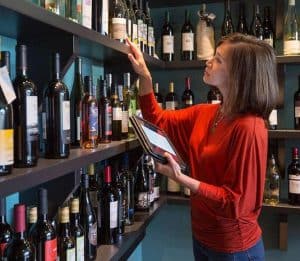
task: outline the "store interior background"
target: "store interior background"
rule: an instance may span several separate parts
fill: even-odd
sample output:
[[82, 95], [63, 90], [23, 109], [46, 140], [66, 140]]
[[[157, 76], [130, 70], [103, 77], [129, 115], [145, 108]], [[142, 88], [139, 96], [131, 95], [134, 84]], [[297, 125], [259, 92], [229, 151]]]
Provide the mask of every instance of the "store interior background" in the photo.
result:
[[[146, 232], [146, 236], [128, 260], [135, 261], [141, 260], [146, 261], [161, 260], [165, 261], [174, 260], [193, 260], [192, 249], [192, 240], [190, 218], [190, 209], [188, 205], [170, 204], [162, 208], [159, 213], [152, 221], [148, 227]], [[263, 210], [259, 221], [263, 231], [263, 237], [266, 249], [266, 260], [276, 261], [289, 260], [300, 260], [299, 254], [300, 236], [300, 227], [299, 216], [290, 214], [288, 217], [288, 247], [287, 251], [283, 251], [279, 250], [278, 240], [279, 232], [279, 215]], [[173, 70], [169, 71], [161, 70], [156, 70], [152, 71], [153, 77], [153, 82], [159, 83], [161, 93], [165, 95], [168, 90], [169, 81], [175, 82], [175, 90], [179, 99], [184, 89], [184, 79], [187, 75], [191, 77], [191, 88], [195, 95], [195, 99], [196, 103], [205, 102], [207, 93], [209, 89], [204, 84], [202, 80], [203, 72], [203, 68], [188, 70]], [[293, 129], [293, 97], [298, 88], [298, 77], [300, 74], [300, 65], [292, 65], [286, 64], [285, 69], [284, 100], [284, 107], [278, 110], [278, 129]], [[168, 8], [175, 35], [176, 43], [175, 48], [175, 60], [179, 60], [180, 48], [180, 33], [181, 27], [184, 21], [184, 8], [190, 9], [191, 15], [191, 21], [195, 28], [198, 20], [197, 13], [201, 4], [182, 7]], [[11, 224], [12, 211], [12, 207], [15, 203], [22, 202], [34, 202], [37, 187], [23, 192], [21, 187], [19, 193], [15, 193], [7, 198], [8, 208], [8, 220]], [[105, 72], [102, 63], [83, 57], [83, 76], [92, 74], [94, 82]], [[163, 24], [165, 8], [151, 10], [152, 17], [154, 21], [157, 48], [156, 52], [160, 54], [160, 39], [161, 25]], [[223, 1], [222, 3], [207, 4], [207, 10], [216, 14], [217, 17], [215, 21], [216, 41], [219, 39], [221, 26], [224, 15]], [[16, 39], [1, 37], [1, 50], [7, 50], [11, 52], [11, 71], [12, 79], [15, 79], [15, 51]], [[285, 140], [286, 156], [285, 160], [286, 164], [285, 169], [291, 160], [291, 148], [294, 146], [300, 146], [299, 140]], [[65, 177], [43, 184], [44, 187], [50, 188], [49, 193], [49, 198], [53, 197], [56, 182], [64, 186], [65, 182], [71, 174]], [[70, 92], [73, 84], [74, 72], [74, 64], [72, 64], [64, 77], [64, 81], [69, 88]], [[237, 24], [238, 10], [238, 1], [233, 1], [232, 6], [232, 17], [235, 26]], [[247, 7], [246, 11], [248, 26], [250, 25], [252, 18], [252, 1], [247, 1]], [[281, 183], [281, 197], [287, 199], [287, 176]], [[274, 8], [275, 1], [268, 0], [258, 2], [264, 6], [268, 5], [272, 6], [272, 17], [275, 17]], [[280, 42], [276, 42], [276, 48], [279, 54], [282, 50]], [[300, 3], [296, 1], [297, 13], [300, 17]], [[287, 8], [287, 1], [285, 1], [285, 8]], [[44, 86], [38, 86], [38, 88], [44, 88]]]

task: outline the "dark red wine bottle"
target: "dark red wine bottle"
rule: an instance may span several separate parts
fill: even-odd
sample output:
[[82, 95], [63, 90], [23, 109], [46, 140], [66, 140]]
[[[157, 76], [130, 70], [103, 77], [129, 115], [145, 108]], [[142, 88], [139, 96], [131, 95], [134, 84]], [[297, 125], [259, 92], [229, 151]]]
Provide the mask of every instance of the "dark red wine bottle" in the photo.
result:
[[92, 206], [91, 201], [89, 194], [89, 177], [85, 174], [81, 174], [81, 180], [80, 203], [80, 223], [84, 230], [84, 238], [85, 246], [84, 250], [85, 254], [85, 260], [95, 260], [97, 256], [97, 222], [95, 213]]
[[14, 86], [17, 98], [13, 103], [14, 113], [14, 167], [31, 167], [36, 165], [38, 160], [38, 147], [39, 149], [38, 140], [38, 103], [37, 88], [33, 82], [28, 78], [27, 71], [28, 66], [27, 63], [27, 47], [24, 45], [17, 45], [16, 50], [16, 59], [17, 75], [14, 82]]
[[101, 228], [100, 232], [101, 236], [102, 244], [114, 244], [118, 242], [118, 197], [114, 188], [112, 185], [111, 170], [111, 166], [106, 166], [104, 172], [104, 185], [101, 191], [99, 198], [100, 198]]
[[38, 218], [37, 223], [35, 227], [35, 231], [31, 232], [35, 235], [34, 240], [34, 244], [36, 248], [36, 253], [37, 261], [50, 260], [56, 260], [57, 256], [57, 239], [56, 232], [50, 221], [48, 217], [48, 198], [46, 189], [40, 188], [38, 191]]
[[300, 170], [299, 153], [299, 149], [295, 146], [292, 150], [292, 160], [288, 167], [287, 174], [288, 172], [288, 179], [289, 183], [288, 190], [288, 195], [289, 203], [293, 205], [300, 205]]
[[186, 77], [185, 80], [185, 89], [182, 95], [182, 104], [183, 108], [186, 108], [191, 106], [194, 105], [194, 95], [191, 89], [190, 82], [190, 77]]
[[23, 204], [18, 204], [14, 206], [14, 229], [15, 233], [12, 242], [7, 247], [5, 251], [7, 259], [7, 260], [30, 261], [35, 261], [35, 249], [34, 247], [27, 238], [26, 231], [25, 205]]
[[167, 61], [173, 61], [174, 59], [174, 38], [173, 27], [171, 26], [170, 19], [169, 11], [166, 11], [165, 16], [165, 22], [162, 29], [162, 42], [161, 40], [162, 46], [162, 60]]
[[53, 56], [53, 78], [45, 92], [45, 108], [47, 110], [43, 114], [43, 131], [44, 129], [43, 137], [45, 144], [45, 158], [68, 158], [70, 151], [70, 105], [69, 94], [67, 86], [61, 81], [60, 74], [60, 56], [57, 52]]
[[3, 197], [1, 197], [0, 200], [0, 246], [1, 256], [4, 257], [4, 251], [6, 247], [11, 241], [13, 236], [13, 232], [11, 226], [7, 223], [6, 218], [6, 199]]
[[194, 60], [194, 49], [195, 51], [194, 44], [194, 29], [190, 21], [190, 12], [187, 10], [185, 10], [185, 21], [182, 27], [181, 32], [181, 59], [184, 60]]
[[[13, 129], [13, 108], [12, 104], [8, 104], [3, 92], [0, 87], [0, 112], [1, 110], [0, 117], [0, 149], [1, 153], [0, 160], [0, 176], [11, 174], [14, 161], [14, 147], [13, 142], [14, 144]], [[10, 73], [10, 53], [6, 51], [1, 51], [1, 55], [0, 60], [1, 67], [6, 66]]]
[[115, 176], [115, 188], [118, 198], [118, 233], [120, 234], [124, 234], [125, 230], [125, 218], [126, 220], [125, 207], [126, 204], [125, 199], [125, 193], [126, 193], [123, 181], [120, 173], [116, 173]]

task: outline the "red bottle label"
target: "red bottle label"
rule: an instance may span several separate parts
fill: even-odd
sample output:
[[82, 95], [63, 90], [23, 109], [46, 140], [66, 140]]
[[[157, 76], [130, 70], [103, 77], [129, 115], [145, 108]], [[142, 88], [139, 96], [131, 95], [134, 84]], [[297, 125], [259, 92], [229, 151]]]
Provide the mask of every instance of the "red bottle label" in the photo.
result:
[[0, 246], [1, 255], [3, 256], [5, 248], [7, 244], [8, 243], [1, 243]]
[[56, 261], [57, 259], [57, 240], [56, 238], [52, 240], [50, 240], [45, 242], [45, 259], [43, 260], [48, 261]]

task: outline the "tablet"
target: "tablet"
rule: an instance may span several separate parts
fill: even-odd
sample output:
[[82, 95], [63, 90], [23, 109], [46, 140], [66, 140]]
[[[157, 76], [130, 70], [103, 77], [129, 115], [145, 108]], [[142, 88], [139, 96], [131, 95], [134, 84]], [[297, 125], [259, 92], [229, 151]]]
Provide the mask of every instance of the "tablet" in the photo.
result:
[[188, 174], [189, 171], [187, 166], [180, 156], [164, 131], [153, 124], [137, 116], [131, 116], [130, 121], [132, 125], [137, 137], [143, 148], [145, 152], [152, 156], [155, 159], [164, 164], [168, 163], [167, 162], [167, 158], [162, 155], [166, 152], [172, 155], [174, 159], [179, 165], [183, 173]]

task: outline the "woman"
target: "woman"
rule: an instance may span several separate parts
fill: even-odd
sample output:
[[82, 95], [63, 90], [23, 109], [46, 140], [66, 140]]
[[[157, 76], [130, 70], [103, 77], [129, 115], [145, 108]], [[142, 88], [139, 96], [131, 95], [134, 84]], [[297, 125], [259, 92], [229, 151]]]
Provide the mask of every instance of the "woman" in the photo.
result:
[[165, 111], [159, 108], [152, 91], [152, 78], [141, 53], [132, 43], [128, 41], [132, 52], [127, 55], [140, 79], [139, 99], [143, 117], [165, 130], [183, 158], [190, 165], [190, 177], [182, 174], [178, 165], [169, 154], [164, 155], [169, 159], [167, 165], [157, 164], [156, 170], [189, 188], [192, 192], [191, 201], [191, 212], [194, 254], [196, 260], [264, 260], [264, 249], [261, 237], [261, 230], [257, 221], [262, 205], [266, 169], [268, 142], [267, 128], [265, 124], [272, 109], [276, 105], [278, 90], [276, 68], [276, 58], [272, 47], [265, 43], [252, 37], [239, 34], [234, 34], [222, 39], [216, 49], [215, 57], [207, 61], [203, 79], [205, 83], [217, 87], [223, 95], [223, 105], [201, 104], [180, 111]]

